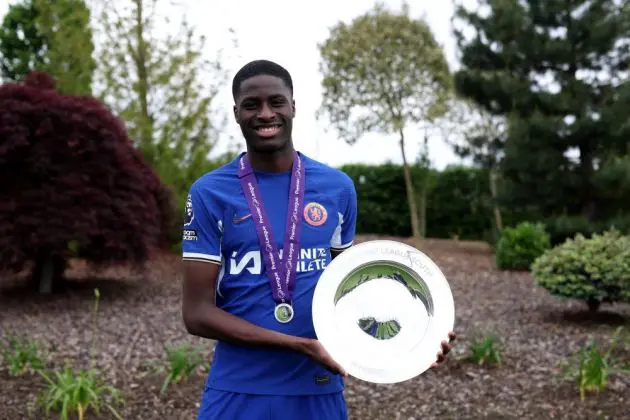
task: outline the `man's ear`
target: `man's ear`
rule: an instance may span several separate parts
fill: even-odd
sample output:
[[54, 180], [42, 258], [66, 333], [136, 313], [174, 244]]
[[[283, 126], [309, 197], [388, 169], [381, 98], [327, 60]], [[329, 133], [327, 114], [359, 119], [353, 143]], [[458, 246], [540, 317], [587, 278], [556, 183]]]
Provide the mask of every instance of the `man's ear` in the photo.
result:
[[292, 118], [295, 118], [296, 112], [295, 100], [292, 100]]
[[233, 108], [234, 117], [237, 123], [239, 122], [238, 113], [238, 111], [236, 105], [234, 105]]

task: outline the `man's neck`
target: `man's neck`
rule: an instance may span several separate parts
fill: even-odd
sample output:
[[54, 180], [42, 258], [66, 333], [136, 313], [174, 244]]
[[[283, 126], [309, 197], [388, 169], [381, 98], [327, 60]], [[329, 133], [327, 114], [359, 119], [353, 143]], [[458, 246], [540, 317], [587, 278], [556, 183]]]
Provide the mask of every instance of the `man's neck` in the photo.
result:
[[250, 163], [253, 169], [265, 172], [286, 172], [291, 170], [294, 156], [294, 149], [292, 145], [284, 149], [271, 153], [258, 153], [250, 151], [247, 152]]

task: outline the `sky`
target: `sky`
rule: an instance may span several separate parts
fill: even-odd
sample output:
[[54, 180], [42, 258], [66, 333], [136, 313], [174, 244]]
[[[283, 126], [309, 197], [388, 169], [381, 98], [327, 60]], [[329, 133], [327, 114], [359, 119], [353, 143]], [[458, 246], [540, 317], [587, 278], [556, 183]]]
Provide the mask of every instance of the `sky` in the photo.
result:
[[[329, 34], [329, 29], [339, 21], [349, 22], [355, 17], [373, 8], [374, 0], [356, 0], [343, 2], [339, 0], [320, 0], [316, 2], [302, 2], [287, 0], [241, 0], [235, 3], [195, 0], [179, 0], [178, 4], [199, 33], [206, 36], [208, 57], [216, 56], [217, 50], [223, 50], [223, 64], [229, 73], [229, 82], [220, 92], [215, 105], [231, 114], [233, 102], [231, 94], [231, 78], [241, 66], [254, 59], [269, 59], [283, 65], [292, 74], [296, 107], [296, 116], [293, 127], [293, 137], [296, 148], [307, 155], [335, 167], [348, 163], [360, 163], [377, 164], [389, 161], [401, 163], [401, 154], [396, 136], [387, 137], [367, 134], [352, 146], [347, 145], [323, 120], [317, 122], [315, 114], [321, 103], [321, 76], [318, 68], [320, 60], [317, 44], [323, 42]], [[452, 71], [457, 68], [456, 48], [451, 25], [453, 10], [452, 0], [444, 0], [432, 2], [409, 2], [412, 17], [424, 17], [444, 51]], [[429, 155], [434, 167], [441, 169], [460, 160], [440, 136], [436, 135], [429, 138]], [[415, 159], [419, 153], [424, 133], [409, 126], [405, 131], [407, 143], [406, 152], [408, 159]], [[240, 141], [240, 131], [233, 120], [229, 118], [225, 137], [232, 136]], [[402, 4], [401, 0], [384, 0], [388, 8], [399, 9]], [[9, 4], [15, 0], [0, 0], [0, 17], [5, 14]], [[232, 46], [230, 28], [234, 29], [239, 47], [235, 50]], [[463, 2], [468, 7], [476, 5], [476, 0], [468, 0]], [[226, 146], [228, 142], [222, 141], [219, 148]]]

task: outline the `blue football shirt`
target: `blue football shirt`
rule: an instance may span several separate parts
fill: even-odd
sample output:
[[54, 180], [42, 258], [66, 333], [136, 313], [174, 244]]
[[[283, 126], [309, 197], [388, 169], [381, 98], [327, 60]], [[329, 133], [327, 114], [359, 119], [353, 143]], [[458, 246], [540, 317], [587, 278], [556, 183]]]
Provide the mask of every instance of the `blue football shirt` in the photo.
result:
[[[238, 162], [242, 154], [226, 165], [206, 174], [192, 184], [186, 206], [186, 218], [183, 229], [183, 259], [209, 262], [221, 265], [217, 286], [216, 303], [219, 308], [259, 326], [295, 336], [316, 338], [311, 312], [314, 289], [322, 272], [331, 260], [331, 249], [343, 249], [351, 246], [355, 235], [357, 208], [356, 191], [352, 180], [344, 173], [301, 154], [305, 169], [305, 196], [300, 249], [293, 300], [294, 319], [286, 324], [279, 323], [274, 316], [275, 304], [252, 218], [237, 175]], [[207, 385], [218, 390], [243, 393], [281, 395], [308, 395], [343, 391], [342, 377], [332, 374], [303, 354], [286, 349], [256, 347], [217, 342]], [[291, 172], [269, 173], [255, 171], [276, 244], [281, 258], [285, 229]]]

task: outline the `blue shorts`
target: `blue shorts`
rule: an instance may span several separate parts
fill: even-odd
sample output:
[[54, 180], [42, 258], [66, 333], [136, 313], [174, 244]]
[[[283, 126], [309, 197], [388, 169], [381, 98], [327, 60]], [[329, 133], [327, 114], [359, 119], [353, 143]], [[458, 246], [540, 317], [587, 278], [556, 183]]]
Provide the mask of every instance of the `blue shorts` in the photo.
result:
[[197, 420], [323, 420], [348, 420], [347, 411], [343, 392], [318, 395], [294, 396], [270, 395], [256, 395], [227, 392], [206, 388], [202, 400]]

